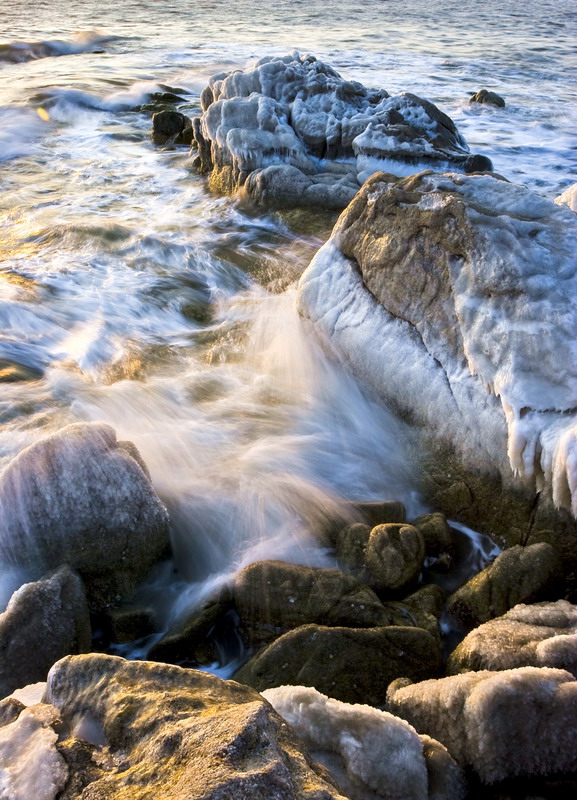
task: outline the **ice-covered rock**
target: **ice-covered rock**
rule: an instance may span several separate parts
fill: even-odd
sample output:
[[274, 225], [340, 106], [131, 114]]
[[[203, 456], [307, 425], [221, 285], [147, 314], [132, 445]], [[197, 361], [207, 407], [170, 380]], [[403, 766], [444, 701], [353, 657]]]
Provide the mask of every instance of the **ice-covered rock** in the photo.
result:
[[0, 797], [9, 800], [54, 800], [66, 783], [68, 772], [66, 764], [56, 747], [58, 736], [51, 724], [57, 720], [58, 714], [52, 706], [40, 704], [25, 708], [13, 722], [0, 728]]
[[567, 188], [564, 192], [555, 199], [555, 203], [562, 205], [566, 205], [574, 211], [577, 212], [577, 182]]
[[64, 566], [37, 582], [25, 584], [14, 593], [6, 609], [0, 616], [0, 698], [10, 694], [13, 690], [45, 679], [50, 667], [61, 658], [68, 654], [87, 652], [91, 644], [91, 633], [89, 613], [84, 590], [80, 578], [68, 566]]
[[471, 631], [450, 655], [447, 666], [448, 671], [453, 674], [474, 670], [505, 670], [523, 666], [552, 667], [567, 670], [577, 677], [577, 606], [563, 600], [552, 603], [540, 603], [532, 605], [519, 604], [502, 616], [486, 623]]
[[168, 514], [155, 492], [139, 453], [131, 442], [117, 442], [114, 430], [107, 424], [73, 424], [23, 450], [0, 475], [0, 563], [27, 568], [39, 574], [66, 563], [83, 577], [91, 606], [95, 608], [112, 603], [129, 594], [166, 550], [168, 543]]
[[[577, 219], [572, 211], [492, 174], [425, 173], [402, 179], [381, 172], [370, 178], [340, 218], [327, 244], [319, 251], [300, 280], [299, 310], [356, 374], [375, 388], [381, 396], [423, 431], [422, 439], [440, 459], [439, 480], [456, 482], [451, 512], [463, 512], [465, 522], [491, 521], [490, 528], [511, 536], [512, 526], [526, 527], [511, 538], [527, 536], [540, 512], [533, 507], [536, 492], [541, 492], [539, 508], [553, 502], [577, 513], [577, 345]], [[455, 454], [459, 466], [509, 494], [501, 506], [491, 494], [475, 504], [467, 484], [460, 488], [447, 459]], [[517, 509], [524, 503], [526, 520]], [[559, 525], [542, 525], [558, 531]], [[520, 494], [515, 506], [513, 492]]]
[[[345, 800], [323, 768], [312, 760], [293, 732], [260, 695], [247, 687], [194, 670], [145, 662], [128, 662], [116, 657], [101, 655], [66, 657], [50, 671], [45, 699], [57, 708], [62, 718], [63, 740], [59, 746], [69, 765], [71, 783], [84, 777], [89, 786], [82, 796], [95, 798], [140, 797], [171, 798], [175, 800], [254, 800], [261, 798], [268, 800]], [[94, 752], [94, 758], [80, 759], [80, 740]], [[66, 798], [79, 797], [79, 793], [64, 794]]]
[[577, 681], [568, 671], [546, 668], [525, 667], [499, 672], [470, 672], [437, 680], [429, 680], [414, 684], [402, 679], [390, 685], [387, 700], [387, 709], [411, 723], [417, 730], [440, 741], [460, 765], [472, 767], [484, 782], [489, 784], [516, 776], [534, 776], [577, 771]]
[[[464, 781], [460, 769], [442, 745], [426, 737], [419, 737], [414, 728], [405, 721], [389, 713], [364, 705], [343, 703], [306, 686], [284, 686], [261, 693], [291, 726], [309, 748], [313, 757], [328, 768], [338, 784], [351, 800], [412, 800], [458, 800], [464, 796]], [[427, 755], [435, 752], [435, 761], [443, 760], [442, 767], [429, 775]]]
[[492, 168], [489, 159], [471, 154], [465, 141], [450, 118], [428, 101], [408, 92], [392, 97], [384, 90], [371, 90], [354, 81], [346, 81], [329, 66], [309, 55], [303, 58], [296, 52], [286, 56], [262, 58], [252, 69], [213, 76], [201, 96], [203, 114], [192, 123], [198, 155], [195, 163], [202, 172], [209, 174], [212, 187], [220, 191], [233, 192], [241, 188], [254, 201], [278, 207], [307, 205], [342, 208], [351, 200], [365, 178], [386, 164], [388, 169], [399, 174], [411, 174], [418, 166], [436, 165], [441, 169], [449, 166], [469, 172]]

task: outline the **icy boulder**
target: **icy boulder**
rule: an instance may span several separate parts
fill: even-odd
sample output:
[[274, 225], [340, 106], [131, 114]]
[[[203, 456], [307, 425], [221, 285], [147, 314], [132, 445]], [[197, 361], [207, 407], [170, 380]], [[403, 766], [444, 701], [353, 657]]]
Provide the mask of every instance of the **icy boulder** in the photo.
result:
[[552, 667], [567, 670], [577, 677], [577, 606], [563, 600], [552, 603], [541, 603], [533, 605], [519, 604], [502, 616], [480, 626], [467, 635], [449, 657], [447, 668], [453, 674], [474, 670], [502, 670], [525, 666]]
[[66, 564], [78, 571], [84, 581], [93, 610], [129, 594], [166, 550], [168, 543], [168, 513], [155, 493], [146, 469], [134, 445], [116, 440], [115, 432], [110, 426], [96, 423], [71, 425], [23, 450], [0, 475], [0, 563], [25, 568], [40, 575], [47, 570]]
[[488, 158], [472, 155], [451, 119], [431, 103], [410, 93], [391, 97], [385, 90], [369, 90], [357, 82], [345, 80], [329, 66], [309, 55], [302, 59], [297, 52], [283, 57], [265, 57], [251, 70], [214, 75], [200, 97], [204, 114], [193, 121], [194, 138], [199, 151], [195, 164], [203, 173], [209, 174], [212, 187], [219, 191], [234, 192], [240, 189], [254, 201], [277, 207], [303, 205], [342, 208], [351, 200], [362, 182], [377, 169], [386, 168], [401, 175], [416, 172], [416, 165], [434, 165], [442, 169], [448, 166], [468, 172], [492, 168]]
[[484, 783], [489, 784], [513, 777], [547, 775], [577, 772], [577, 680], [568, 672], [557, 669], [526, 667], [500, 672], [480, 671], [414, 684], [402, 679], [389, 686], [386, 709], [410, 722], [421, 733], [425, 733], [442, 743], [460, 765], [472, 767]]
[[[380, 172], [370, 178], [340, 218], [327, 244], [320, 249], [300, 281], [298, 302], [301, 314], [312, 322], [316, 331], [359, 377], [373, 386], [382, 398], [415, 424], [440, 463], [440, 477], [456, 481], [448, 511], [476, 525], [480, 520], [516, 540], [532, 532], [535, 492], [541, 492], [542, 507], [550, 501], [577, 514], [577, 345], [577, 216], [570, 210], [492, 174], [467, 175], [425, 172], [404, 179]], [[475, 504], [470, 485], [459, 485], [445, 453], [454, 454], [459, 467], [505, 491], [508, 500], [499, 507], [493, 494]], [[518, 509], [524, 503], [526, 520]]]
[[[303, 686], [284, 686], [267, 690], [261, 693], [288, 723], [309, 748], [313, 757], [328, 768], [337, 783], [351, 800], [433, 800], [460, 800], [464, 795], [464, 781], [460, 769], [442, 745], [426, 737], [420, 737], [410, 724], [391, 714], [366, 705], [344, 703], [328, 697], [312, 688]], [[433, 753], [435, 758], [427, 760], [427, 756]]]

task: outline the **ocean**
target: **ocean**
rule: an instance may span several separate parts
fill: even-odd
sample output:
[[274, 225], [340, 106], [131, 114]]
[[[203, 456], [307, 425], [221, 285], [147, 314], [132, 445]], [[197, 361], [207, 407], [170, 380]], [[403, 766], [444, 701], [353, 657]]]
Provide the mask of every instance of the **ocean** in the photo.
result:
[[[576, 180], [575, 15], [572, 0], [438, 0], [384, 0], [268, 3], [239, 0], [158, 3], [130, 0], [71, 3], [4, 0], [0, 13], [0, 364], [16, 364], [25, 380], [0, 383], [0, 470], [25, 446], [73, 421], [105, 421], [138, 446], [171, 517], [177, 572], [157, 601], [166, 620], [195, 603], [232, 570], [264, 556], [328, 565], [332, 557], [315, 544], [314, 533], [327, 513], [346, 500], [397, 499], [414, 515], [425, 510], [417, 491], [419, 465], [407, 455], [411, 431], [349, 374], [336, 355], [322, 350], [295, 311], [296, 281], [329, 234], [336, 216], [320, 212], [257, 213], [209, 192], [185, 149], [162, 150], [151, 145], [151, 114], [140, 108], [157, 92], [176, 87], [185, 98], [182, 113], [198, 114], [200, 93], [212, 74], [246, 67], [263, 56], [310, 52], [348, 78], [393, 94], [408, 90], [435, 103], [454, 120], [473, 151], [491, 157], [496, 172], [553, 199]], [[470, 95], [484, 87], [505, 97], [505, 109], [469, 103]], [[5, 598], [26, 576], [5, 573], [2, 584]]]

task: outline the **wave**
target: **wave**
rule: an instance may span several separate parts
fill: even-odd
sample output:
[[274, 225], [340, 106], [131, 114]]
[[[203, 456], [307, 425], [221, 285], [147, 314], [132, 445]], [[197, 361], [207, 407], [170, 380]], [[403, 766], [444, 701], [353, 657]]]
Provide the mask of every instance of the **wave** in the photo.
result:
[[54, 57], [99, 51], [103, 43], [120, 38], [115, 36], [103, 35], [93, 32], [78, 33], [71, 41], [61, 40], [51, 40], [35, 42], [13, 42], [0, 45], [0, 62], [15, 63], [21, 63], [48, 57]]
[[46, 129], [46, 123], [35, 110], [16, 106], [5, 106], [0, 108], [0, 162], [32, 154], [36, 149], [37, 143], [43, 136]]

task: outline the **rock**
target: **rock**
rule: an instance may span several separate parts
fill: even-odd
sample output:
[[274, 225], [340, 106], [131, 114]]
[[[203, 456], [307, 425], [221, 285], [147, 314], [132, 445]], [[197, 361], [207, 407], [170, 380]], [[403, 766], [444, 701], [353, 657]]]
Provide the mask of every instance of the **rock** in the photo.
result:
[[403, 601], [405, 605], [438, 618], [440, 617], [444, 609], [446, 597], [446, 593], [443, 588], [435, 584], [428, 584], [423, 586], [412, 594], [407, 597]]
[[572, 211], [496, 176], [425, 172], [402, 179], [380, 172], [370, 178], [339, 219], [328, 242], [319, 251], [300, 280], [298, 298], [299, 312], [312, 323], [313, 330], [380, 398], [413, 425], [418, 441], [415, 457], [423, 467], [422, 490], [428, 500], [446, 514], [476, 529], [502, 535], [509, 545], [549, 539], [575, 567], [577, 563], [577, 526], [562, 509], [577, 511], [577, 477], [574, 454], [577, 446], [577, 349], [573, 346], [577, 327], [576, 282], [577, 219]]
[[438, 558], [442, 554], [446, 553], [450, 554], [454, 551], [453, 539], [450, 528], [447, 522], [445, 515], [439, 512], [435, 512], [428, 514], [422, 515], [411, 522], [412, 525], [419, 530], [423, 538], [425, 546], [426, 556]]
[[411, 525], [388, 523], [372, 529], [366, 548], [366, 563], [372, 587], [383, 593], [402, 593], [415, 582], [419, 575], [423, 566], [425, 554], [424, 540], [419, 530]]
[[[457, 800], [464, 797], [465, 785], [461, 770], [441, 744], [427, 737], [420, 737], [408, 723], [393, 715], [364, 705], [352, 705], [330, 698], [311, 688], [302, 686], [284, 686], [266, 691], [262, 694], [288, 723], [310, 750], [313, 757], [326, 766], [343, 792], [350, 798], [382, 798], [386, 800], [426, 800], [436, 796], [445, 800]], [[430, 773], [434, 773], [434, 780], [430, 780]]]
[[402, 503], [395, 501], [384, 501], [382, 502], [356, 502], [350, 504], [352, 510], [355, 515], [360, 515], [361, 520], [372, 528], [378, 525], [388, 523], [404, 523], [406, 520], [406, 509]]
[[39, 368], [15, 362], [10, 359], [0, 358], [0, 383], [8, 383], [24, 381], [36, 381], [43, 377], [43, 371]]
[[65, 784], [68, 772], [65, 762], [56, 749], [58, 735], [51, 726], [57, 716], [54, 709], [45, 705], [36, 705], [23, 709], [16, 720], [0, 728], [0, 790], [5, 800], [54, 800]]
[[91, 608], [97, 610], [130, 595], [136, 585], [165, 553], [168, 545], [168, 513], [155, 493], [144, 465], [134, 445], [127, 442], [117, 442], [114, 430], [108, 424], [73, 424], [23, 450], [8, 466], [0, 477], [0, 531], [6, 531], [0, 539], [0, 560], [14, 566], [23, 566], [41, 573], [65, 563], [79, 572], [85, 584]]
[[[291, 800], [297, 797], [307, 800], [344, 800], [322, 768], [312, 761], [291, 730], [259, 695], [247, 687], [194, 670], [144, 662], [127, 662], [120, 658], [95, 654], [65, 658], [51, 669], [45, 699], [58, 709], [65, 729], [71, 732], [62, 755], [68, 756], [73, 741], [86, 737], [78, 729], [78, 719], [90, 720], [92, 737], [101, 754], [102, 775], [88, 784], [82, 796], [104, 800], [121, 797], [143, 800], [150, 797], [190, 800]], [[77, 752], [69, 764], [73, 781], [77, 769], [83, 770], [82, 761]]]
[[516, 546], [504, 551], [485, 569], [470, 580], [450, 596], [447, 605], [448, 612], [467, 630], [500, 616], [519, 603], [533, 603], [541, 600], [558, 598], [564, 592], [564, 576], [561, 563], [554, 549], [545, 542], [526, 547]]
[[401, 676], [412, 676], [416, 681], [439, 674], [441, 663], [439, 644], [429, 632], [415, 627], [385, 627], [358, 629], [338, 627], [333, 628], [310, 624], [285, 634], [255, 656], [234, 675], [235, 679], [260, 691], [287, 684], [312, 686], [319, 691], [344, 702], [380, 705], [384, 704], [388, 683]]
[[39, 581], [25, 584], [14, 593], [4, 613], [0, 614], [0, 697], [4, 697], [16, 689], [45, 679], [51, 666], [62, 657], [69, 654], [87, 652], [91, 645], [90, 619], [84, 590], [80, 578], [66, 565]]
[[25, 705], [15, 698], [11, 697], [6, 697], [0, 701], [0, 728], [16, 720], [25, 707]]
[[366, 549], [371, 533], [371, 527], [363, 523], [355, 523], [342, 529], [337, 535], [335, 551], [338, 562], [351, 571], [359, 577], [364, 576], [366, 568]]
[[577, 707], [577, 680], [567, 671], [544, 668], [525, 667], [501, 672], [480, 671], [412, 684], [400, 680], [390, 685], [386, 709], [405, 719], [419, 731], [439, 740], [461, 766], [470, 766], [488, 784], [517, 776], [549, 775], [577, 771], [577, 729], [575, 722]]
[[316, 623], [320, 625], [362, 628], [390, 624], [390, 615], [372, 590], [353, 576], [332, 568], [315, 568], [275, 561], [255, 562], [241, 571], [236, 579], [234, 587], [234, 598], [243, 637], [249, 646], [256, 647], [269, 642], [290, 630], [309, 623]]
[[193, 139], [192, 124], [191, 119], [177, 111], [167, 110], [158, 111], [152, 115], [152, 140], [155, 145], [190, 145]]
[[562, 668], [577, 677], [577, 607], [563, 600], [552, 603], [540, 603], [533, 605], [519, 604], [502, 616], [481, 625], [466, 636], [448, 658], [447, 673], [452, 674], [474, 670], [503, 670], [526, 666]]
[[105, 617], [105, 627], [110, 636], [111, 641], [119, 644], [131, 642], [156, 633], [155, 616], [154, 609], [148, 606], [129, 605], [110, 609]]
[[147, 655], [148, 660], [188, 665], [209, 665], [222, 662], [222, 634], [227, 628], [236, 631], [237, 621], [231, 592], [225, 588], [209, 600], [200, 608], [179, 620], [152, 646]]
[[194, 139], [198, 150], [195, 166], [208, 177], [211, 189], [222, 192], [242, 191], [250, 200], [274, 207], [304, 206], [341, 208], [351, 201], [362, 182], [381, 164], [397, 164], [402, 173], [415, 170], [417, 164], [457, 167], [466, 171], [492, 168], [488, 159], [471, 155], [465, 141], [450, 118], [429, 102], [408, 92], [391, 98], [385, 90], [370, 90], [355, 82], [345, 81], [329, 66], [309, 55], [303, 58], [295, 53], [282, 57], [265, 57], [251, 70], [214, 75], [201, 95], [202, 116], [193, 120]]
[[489, 104], [498, 107], [505, 107], [505, 100], [499, 95], [491, 91], [485, 89], [481, 89], [472, 96], [469, 102], [472, 103]]

